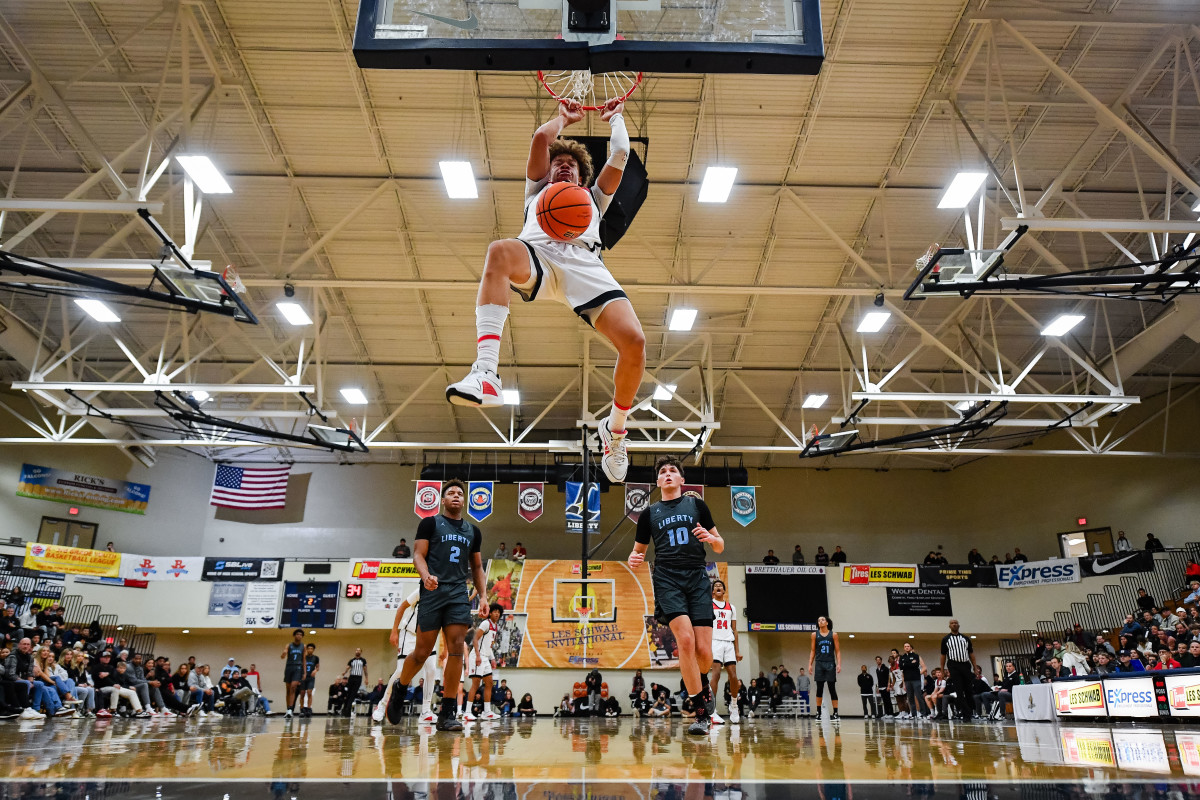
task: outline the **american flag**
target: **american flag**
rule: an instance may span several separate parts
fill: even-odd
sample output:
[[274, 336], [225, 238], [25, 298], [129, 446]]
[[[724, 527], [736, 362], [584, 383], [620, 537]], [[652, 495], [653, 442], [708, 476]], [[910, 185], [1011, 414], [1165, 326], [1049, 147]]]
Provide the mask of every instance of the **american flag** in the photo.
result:
[[210, 500], [211, 505], [231, 508], [252, 509], [285, 508], [287, 485], [291, 466], [267, 468], [245, 468], [221, 464], [217, 465]]

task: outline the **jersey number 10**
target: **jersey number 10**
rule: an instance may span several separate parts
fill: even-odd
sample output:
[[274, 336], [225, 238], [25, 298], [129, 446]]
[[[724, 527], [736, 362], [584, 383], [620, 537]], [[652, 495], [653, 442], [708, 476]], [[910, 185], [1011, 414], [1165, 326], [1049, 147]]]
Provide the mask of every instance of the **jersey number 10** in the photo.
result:
[[669, 542], [671, 546], [680, 546], [686, 544], [689, 540], [689, 530], [685, 527], [679, 527], [668, 531]]

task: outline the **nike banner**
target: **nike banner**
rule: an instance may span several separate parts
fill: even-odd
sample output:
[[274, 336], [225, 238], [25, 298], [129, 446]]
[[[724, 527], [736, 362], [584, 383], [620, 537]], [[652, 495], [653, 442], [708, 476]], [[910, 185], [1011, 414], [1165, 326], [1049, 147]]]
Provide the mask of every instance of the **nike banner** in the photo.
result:
[[1148, 551], [1131, 551], [1095, 556], [1081, 557], [1080, 564], [1082, 577], [1106, 577], [1114, 575], [1153, 571], [1154, 567], [1153, 554]]

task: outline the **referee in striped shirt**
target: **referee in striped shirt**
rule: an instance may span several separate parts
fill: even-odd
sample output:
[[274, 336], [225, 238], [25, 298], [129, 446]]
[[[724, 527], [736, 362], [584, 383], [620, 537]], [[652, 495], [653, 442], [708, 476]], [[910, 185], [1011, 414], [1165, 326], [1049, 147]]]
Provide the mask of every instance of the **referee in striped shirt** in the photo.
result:
[[362, 657], [361, 648], [356, 648], [355, 655], [348, 663], [342, 677], [348, 677], [347, 688], [347, 699], [341, 715], [347, 717], [351, 716], [352, 710], [360, 689], [367, 677], [367, 664], [366, 659]]
[[948, 671], [950, 687], [956, 694], [956, 699], [960, 709], [962, 722], [971, 722], [974, 711], [973, 682], [976, 659], [970, 640], [959, 632], [959, 622], [952, 618], [949, 622], [949, 633], [942, 639], [940, 651], [940, 665], [944, 674]]

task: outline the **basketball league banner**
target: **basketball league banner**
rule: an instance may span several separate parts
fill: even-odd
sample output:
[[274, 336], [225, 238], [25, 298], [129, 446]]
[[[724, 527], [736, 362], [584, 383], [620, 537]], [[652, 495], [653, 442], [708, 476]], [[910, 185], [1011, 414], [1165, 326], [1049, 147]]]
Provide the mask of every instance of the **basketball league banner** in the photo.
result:
[[625, 483], [625, 516], [633, 522], [637, 523], [642, 512], [648, 508], [650, 498], [653, 488], [652, 484], [644, 483]]
[[115, 578], [119, 577], [122, 554], [108, 551], [69, 547], [32, 542], [26, 544], [26, 550], [23, 565], [26, 569], [91, 576]]
[[17, 491], [18, 496], [144, 515], [151, 490], [149, 485], [135, 483], [36, 465], [22, 464]]
[[[571, 534], [579, 534], [583, 532], [582, 482], [575, 482], [567, 481], [566, 486], [566, 533]], [[587, 534], [599, 532], [600, 510], [600, 488], [598, 484], [591, 483], [587, 499], [588, 521]]]
[[542, 515], [544, 506], [544, 483], [520, 483], [518, 487], [518, 515], [531, 524]]
[[918, 586], [920, 581], [916, 565], [892, 564], [883, 564], [867, 565], [859, 564], [857, 565], [843, 565], [842, 570], [842, 581], [844, 585], [905, 586]]
[[414, 513], [422, 519], [434, 516], [440, 510], [441, 492], [442, 481], [422, 481], [417, 482], [414, 506]]
[[734, 520], [744, 527], [748, 525], [756, 519], [757, 510], [756, 505], [756, 486], [730, 486], [731, 498], [731, 514]]
[[482, 522], [492, 513], [493, 501], [493, 481], [471, 481], [468, 485], [468, 514], [477, 521]]
[[201, 580], [204, 562], [204, 557], [161, 557], [123, 554], [120, 569], [120, 577], [128, 580], [184, 582]]
[[702, 500], [704, 499], [704, 494], [705, 486], [701, 484], [684, 484], [682, 487], [682, 495], [689, 495], [695, 498]]

